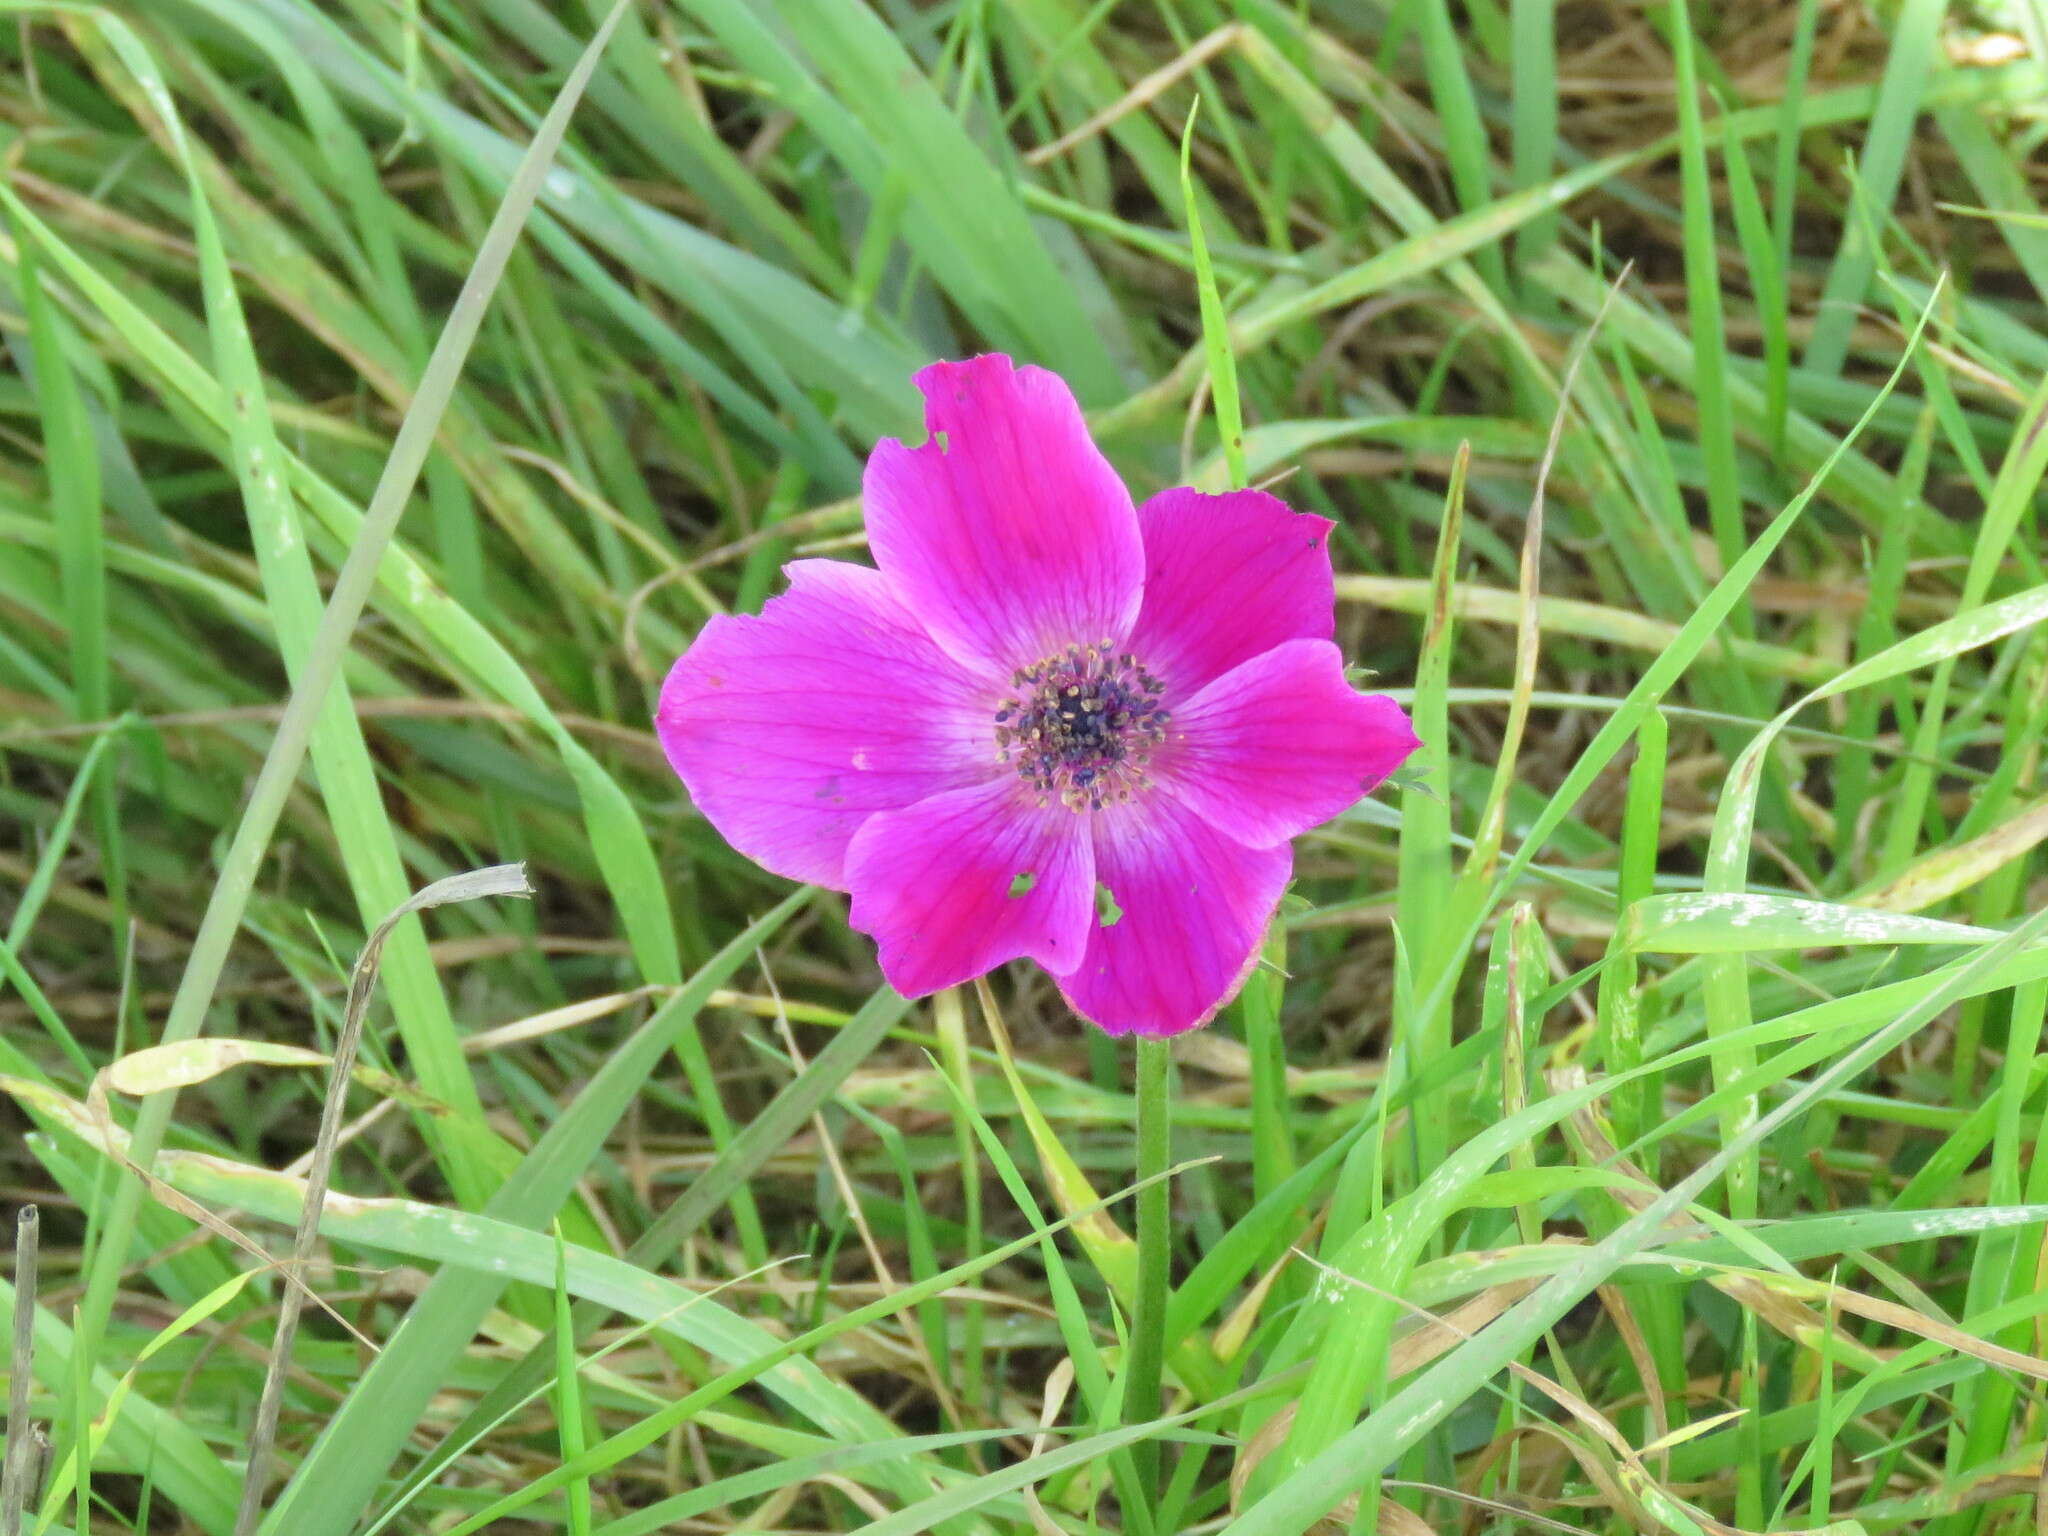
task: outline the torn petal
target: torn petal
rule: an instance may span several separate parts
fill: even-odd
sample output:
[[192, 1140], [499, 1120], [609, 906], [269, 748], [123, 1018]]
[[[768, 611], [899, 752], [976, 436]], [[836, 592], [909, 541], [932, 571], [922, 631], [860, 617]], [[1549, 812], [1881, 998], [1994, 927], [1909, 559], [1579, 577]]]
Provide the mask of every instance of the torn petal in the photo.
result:
[[938, 642], [961, 661], [1004, 677], [1071, 644], [1124, 639], [1138, 610], [1145, 560], [1129, 492], [1091, 440], [1079, 408], [1063, 380], [1042, 368], [1015, 368], [1005, 355], [986, 355], [963, 362], [934, 364], [915, 376], [925, 396], [929, 441], [916, 449], [885, 439], [870, 456], [864, 481], [865, 514], [872, 553]]
[[1332, 523], [1323, 518], [1297, 512], [1264, 491], [1242, 490], [1215, 495], [1177, 487], [1150, 498], [1138, 511], [1146, 561], [1144, 600], [1128, 646], [1182, 698], [1233, 668], [1286, 641], [1296, 639], [1330, 640], [1334, 632], [1334, 581], [1328, 543]]

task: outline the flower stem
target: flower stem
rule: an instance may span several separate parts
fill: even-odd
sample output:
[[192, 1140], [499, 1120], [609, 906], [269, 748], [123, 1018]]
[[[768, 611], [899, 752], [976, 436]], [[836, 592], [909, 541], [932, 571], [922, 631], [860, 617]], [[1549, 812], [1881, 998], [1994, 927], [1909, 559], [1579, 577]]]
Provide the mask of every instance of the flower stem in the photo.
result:
[[[1137, 1196], [1138, 1279], [1125, 1388], [1124, 1415], [1126, 1424], [1148, 1423], [1160, 1415], [1165, 1320], [1170, 1282], [1170, 1188], [1164, 1179], [1142, 1187]], [[1140, 1180], [1155, 1179], [1169, 1167], [1171, 1158], [1170, 1049], [1165, 1039], [1139, 1039], [1137, 1053], [1137, 1175]], [[1156, 1496], [1161, 1490], [1159, 1443], [1149, 1438], [1132, 1447], [1141, 1485]]]

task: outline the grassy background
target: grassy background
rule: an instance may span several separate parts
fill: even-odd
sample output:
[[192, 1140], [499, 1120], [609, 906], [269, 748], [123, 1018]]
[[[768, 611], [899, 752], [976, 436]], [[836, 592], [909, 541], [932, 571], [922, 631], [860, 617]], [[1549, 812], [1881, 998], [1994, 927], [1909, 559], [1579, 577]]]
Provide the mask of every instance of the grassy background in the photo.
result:
[[[282, 1306], [326, 1080], [357, 950], [412, 889], [473, 866], [525, 860], [536, 895], [450, 904], [398, 925], [384, 950], [282, 1391], [266, 1532], [1029, 1531], [1557, 1531], [2034, 1531], [2043, 1469], [2048, 957], [2039, 942], [2048, 604], [2034, 509], [2048, 454], [2048, 228], [2036, 212], [2046, 16], [2036, 3], [1623, 5], [1594, 0], [1401, 0], [1375, 7], [1246, 0], [641, 0], [594, 57], [602, 0], [152, 0], [98, 9], [8, 0], [0, 203], [0, 1088], [0, 1183], [42, 1209], [39, 1308], [0, 1307], [32, 1340], [29, 1529], [232, 1533]], [[1336, 521], [1342, 640], [1411, 704], [1427, 743], [1413, 780], [1308, 838], [1271, 969], [1175, 1059], [1175, 1265], [1159, 1485], [1122, 1427], [1120, 1328], [1136, 1282], [1126, 1191], [1134, 1157], [1128, 1053], [1071, 1020], [1035, 974], [913, 1007], [885, 991], [839, 897], [779, 887], [695, 819], [646, 730], [658, 678], [708, 613], [756, 608], [794, 552], [860, 554], [858, 466], [875, 437], [914, 428], [913, 368], [991, 346], [1062, 371], [1135, 488], [1227, 483], [1214, 403], [1242, 400], [1247, 472]], [[1192, 215], [1227, 329], [1204, 339]]]

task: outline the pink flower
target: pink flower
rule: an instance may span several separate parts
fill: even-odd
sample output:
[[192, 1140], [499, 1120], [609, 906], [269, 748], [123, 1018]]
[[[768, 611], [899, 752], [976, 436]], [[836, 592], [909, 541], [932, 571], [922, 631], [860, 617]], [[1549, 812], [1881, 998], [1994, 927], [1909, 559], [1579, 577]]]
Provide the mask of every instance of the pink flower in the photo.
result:
[[900, 992], [919, 997], [1026, 956], [1050, 972], [1075, 1010], [1112, 1034], [1170, 1035], [1204, 1024], [1242, 985], [1291, 873], [1290, 838], [1337, 815], [1391, 773], [1419, 744], [1399, 706], [1351, 689], [1336, 645], [1329, 524], [1259, 492], [1165, 491], [1139, 507], [1091, 441], [1072, 394], [1055, 374], [993, 354], [920, 371], [930, 439], [917, 449], [884, 440], [865, 469], [865, 514], [876, 569], [819, 559], [789, 565], [790, 589], [754, 617], [714, 617], [665, 680], [656, 721], [662, 743], [699, 809], [733, 846], [774, 873], [851, 893], [850, 923], [877, 940], [882, 972]]

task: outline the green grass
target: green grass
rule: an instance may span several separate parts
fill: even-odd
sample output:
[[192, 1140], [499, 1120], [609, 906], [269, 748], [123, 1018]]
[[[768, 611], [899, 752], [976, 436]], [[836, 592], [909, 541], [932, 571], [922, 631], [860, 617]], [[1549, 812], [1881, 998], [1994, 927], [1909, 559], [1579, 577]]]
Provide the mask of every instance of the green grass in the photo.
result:
[[[2047, 1224], [2047, 589], [2037, 512], [2048, 456], [2048, 237], [2033, 198], [2043, 66], [2002, 46], [2043, 32], [2036, 8], [1415, 0], [1387, 7], [955, 0], [159, 0], [94, 7], [7, 0], [0, 147], [0, 875], [0, 1185], [40, 1209], [40, 1259], [0, 1285], [26, 1417], [6, 1459], [31, 1532], [176, 1532], [305, 1536], [440, 1532], [1301, 1533], [2032, 1532], [2048, 1426]], [[1399, 784], [1307, 837], [1262, 969], [1214, 1026], [1146, 1059], [1073, 1020], [1035, 973], [912, 1004], [885, 989], [839, 898], [762, 875], [694, 815], [647, 729], [659, 677], [710, 614], [757, 609], [793, 555], [860, 556], [859, 465], [877, 437], [915, 428], [913, 368], [989, 348], [1060, 370], [1134, 489], [1264, 483], [1336, 522], [1340, 640], [1413, 714], [1428, 745]], [[414, 892], [480, 866], [524, 863], [536, 897], [447, 904], [392, 928], [332, 1144], [316, 1137], [364, 940]]]

